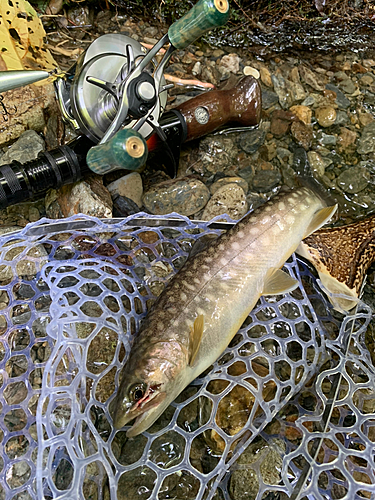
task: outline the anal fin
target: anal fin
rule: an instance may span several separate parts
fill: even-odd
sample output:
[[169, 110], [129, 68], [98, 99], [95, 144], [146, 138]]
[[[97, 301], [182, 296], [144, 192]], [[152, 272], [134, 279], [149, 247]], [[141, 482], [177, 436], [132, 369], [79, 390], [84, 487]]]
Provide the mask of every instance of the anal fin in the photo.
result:
[[204, 328], [204, 315], [199, 315], [195, 320], [193, 326], [190, 331], [189, 357], [189, 365], [193, 367], [200, 346], [203, 334]]
[[319, 229], [326, 223], [327, 223], [337, 210], [338, 206], [336, 203], [336, 205], [323, 208], [316, 213], [315, 213], [313, 218], [306, 230], [305, 234], [304, 234], [303, 238], [305, 238], [314, 232]]
[[271, 271], [265, 281], [262, 293], [262, 295], [276, 295], [286, 293], [291, 291], [295, 289], [299, 284], [297, 280], [293, 279], [290, 275], [279, 269], [271, 270]]

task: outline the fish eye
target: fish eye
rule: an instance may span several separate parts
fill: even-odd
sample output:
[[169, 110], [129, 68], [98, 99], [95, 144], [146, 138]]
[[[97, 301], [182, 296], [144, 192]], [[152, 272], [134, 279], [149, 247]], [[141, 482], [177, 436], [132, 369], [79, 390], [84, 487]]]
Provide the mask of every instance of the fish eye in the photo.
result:
[[146, 391], [145, 385], [143, 384], [136, 384], [132, 386], [129, 392], [130, 398], [135, 402], [136, 402], [142, 399]]

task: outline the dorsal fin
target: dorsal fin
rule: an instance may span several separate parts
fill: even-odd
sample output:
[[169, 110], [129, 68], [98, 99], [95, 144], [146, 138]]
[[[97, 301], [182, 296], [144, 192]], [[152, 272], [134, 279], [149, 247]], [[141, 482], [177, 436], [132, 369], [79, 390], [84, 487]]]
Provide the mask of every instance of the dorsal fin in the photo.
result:
[[265, 281], [262, 293], [262, 295], [276, 295], [286, 293], [291, 291], [295, 289], [298, 285], [298, 281], [292, 278], [290, 275], [279, 269], [271, 269]]
[[337, 205], [326, 207], [315, 213], [313, 218], [306, 230], [306, 232], [303, 237], [304, 239], [312, 233], [319, 229], [333, 216], [339, 206]]
[[199, 349], [203, 334], [204, 328], [204, 315], [198, 315], [194, 322], [194, 324], [190, 331], [189, 355], [189, 366], [193, 366]]

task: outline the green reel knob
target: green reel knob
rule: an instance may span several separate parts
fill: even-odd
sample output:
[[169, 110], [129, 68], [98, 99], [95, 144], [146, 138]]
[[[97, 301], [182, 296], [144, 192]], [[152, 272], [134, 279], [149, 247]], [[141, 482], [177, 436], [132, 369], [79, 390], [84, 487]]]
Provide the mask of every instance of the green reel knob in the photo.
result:
[[171, 43], [176, 49], [183, 49], [200, 37], [207, 31], [225, 24], [229, 17], [229, 5], [228, 0], [199, 0], [199, 2], [184, 16], [173, 24], [168, 31], [168, 36]]
[[142, 135], [131, 129], [122, 129], [115, 134], [108, 142], [92, 147], [89, 151], [86, 158], [86, 162], [89, 168], [94, 172], [98, 174], [103, 175], [111, 171], [119, 169], [124, 169], [136, 171], [140, 169], [146, 161], [148, 153], [147, 145]]

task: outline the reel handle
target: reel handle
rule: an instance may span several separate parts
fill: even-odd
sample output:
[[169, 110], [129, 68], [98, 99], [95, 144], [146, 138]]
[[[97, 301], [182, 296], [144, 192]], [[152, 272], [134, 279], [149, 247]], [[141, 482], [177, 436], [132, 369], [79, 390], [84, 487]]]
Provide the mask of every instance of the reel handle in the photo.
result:
[[111, 171], [119, 169], [124, 169], [136, 171], [146, 162], [148, 151], [146, 143], [142, 135], [131, 129], [120, 129], [108, 142], [92, 147], [89, 151], [86, 158], [87, 166], [94, 172], [100, 175], [103, 175]]
[[235, 126], [256, 126], [260, 121], [262, 108], [261, 89], [257, 80], [251, 76], [245, 76], [237, 85], [231, 89], [210, 91], [202, 94], [183, 103], [175, 108], [183, 115], [187, 126], [187, 134], [186, 141], [192, 140], [213, 132], [224, 125]]
[[170, 26], [168, 32], [168, 36], [171, 43], [176, 49], [183, 49], [192, 43], [206, 32], [212, 29], [223, 25], [228, 21], [229, 15], [229, 5], [228, 0], [200, 0], [187, 14]]

